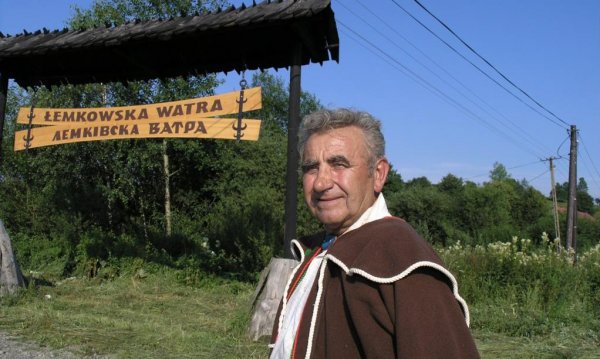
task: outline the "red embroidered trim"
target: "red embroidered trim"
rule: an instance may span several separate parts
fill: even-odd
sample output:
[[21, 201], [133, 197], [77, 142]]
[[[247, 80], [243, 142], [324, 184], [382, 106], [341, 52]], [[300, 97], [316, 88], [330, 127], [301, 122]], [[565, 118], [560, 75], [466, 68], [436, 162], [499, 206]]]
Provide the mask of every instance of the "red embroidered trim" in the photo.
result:
[[286, 299], [288, 300], [290, 299], [298, 284], [302, 279], [305, 275], [308, 268], [310, 264], [314, 259], [321, 251], [321, 247], [318, 247], [318, 248], [312, 255], [301, 270], [300, 274], [290, 288]]
[[[319, 253], [321, 252], [322, 248], [318, 247], [302, 269], [301, 273], [291, 288], [288, 294], [288, 301], [291, 296], [293, 292], [296, 288], [298, 284], [302, 279], [305, 275], [308, 268], [310, 264]], [[309, 302], [308, 299], [305, 304], [301, 315], [300, 316], [300, 320], [297, 327], [293, 345], [292, 350], [290, 354], [290, 359], [294, 359], [296, 356], [297, 346], [299, 341], [298, 339], [301, 326], [302, 328], [302, 323], [304, 315], [303, 314]]]

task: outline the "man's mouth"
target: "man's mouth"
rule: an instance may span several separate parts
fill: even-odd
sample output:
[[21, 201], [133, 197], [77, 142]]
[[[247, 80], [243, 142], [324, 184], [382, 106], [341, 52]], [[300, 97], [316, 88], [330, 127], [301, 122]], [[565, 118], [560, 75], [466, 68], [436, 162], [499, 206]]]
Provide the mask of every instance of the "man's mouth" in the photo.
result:
[[342, 198], [340, 197], [328, 197], [324, 198], [323, 197], [315, 199], [314, 203], [315, 203], [317, 207], [327, 207], [333, 204], [338, 200]]

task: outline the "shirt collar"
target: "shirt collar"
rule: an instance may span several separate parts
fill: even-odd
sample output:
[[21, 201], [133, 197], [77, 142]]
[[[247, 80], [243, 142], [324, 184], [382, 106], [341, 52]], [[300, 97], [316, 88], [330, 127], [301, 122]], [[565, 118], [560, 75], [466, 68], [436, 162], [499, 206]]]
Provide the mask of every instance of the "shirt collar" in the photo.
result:
[[362, 226], [367, 223], [387, 217], [392, 216], [389, 212], [384, 198], [383, 193], [379, 193], [378, 197], [371, 207], [368, 208], [359, 218], [355, 223], [351, 225], [345, 233], [356, 229]]

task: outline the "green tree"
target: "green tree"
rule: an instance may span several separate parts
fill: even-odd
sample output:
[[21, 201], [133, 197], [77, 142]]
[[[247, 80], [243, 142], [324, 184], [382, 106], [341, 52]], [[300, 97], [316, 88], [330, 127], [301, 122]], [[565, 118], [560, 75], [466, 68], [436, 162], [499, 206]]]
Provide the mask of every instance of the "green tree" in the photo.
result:
[[[282, 79], [267, 72], [254, 74], [251, 86], [260, 86], [263, 90], [263, 108], [248, 117], [262, 119], [260, 141], [245, 144], [220, 141], [217, 145], [220, 158], [214, 183], [210, 187], [214, 197], [214, 205], [209, 208], [209, 213], [204, 223], [211, 246], [221, 254], [219, 266], [231, 273], [246, 273], [250, 275], [262, 269], [273, 255], [282, 255], [284, 219], [284, 198], [286, 190], [285, 176], [287, 159], [287, 125], [289, 96], [287, 87]], [[298, 188], [298, 234], [309, 234], [319, 229], [318, 225], [306, 211], [300, 188]], [[301, 115], [307, 114], [321, 107], [315, 96], [303, 92], [301, 99]]]
[[395, 193], [401, 191], [404, 186], [404, 183], [400, 174], [394, 169], [393, 165], [390, 164], [390, 170], [384, 186], [383, 191], [387, 197], [388, 194]]
[[586, 212], [591, 214], [594, 210], [594, 200], [592, 196], [591, 196], [586, 192], [579, 192], [578, 190], [577, 195], [577, 206], [579, 211]]
[[493, 168], [490, 172], [490, 180], [493, 181], [501, 181], [506, 180], [511, 178], [511, 177], [506, 168], [504, 165], [498, 162], [493, 163]]
[[588, 187], [587, 183], [583, 177], [580, 177], [577, 186], [577, 206], [579, 211], [590, 213], [593, 213], [594, 207], [594, 201], [593, 197], [589, 195], [588, 191]]
[[443, 192], [451, 194], [455, 194], [463, 190], [463, 180], [460, 178], [452, 174], [448, 174], [437, 184], [438, 188]]
[[388, 207], [391, 213], [404, 219], [410, 223], [424, 238], [433, 243], [446, 244], [448, 237], [446, 222], [448, 217], [449, 205], [450, 201], [448, 196], [432, 186], [426, 186], [414, 185], [409, 186], [398, 192], [394, 192], [387, 196]]
[[[593, 197], [588, 194], [588, 187], [587, 183], [583, 177], [581, 177], [578, 182], [576, 186], [577, 209], [582, 212], [593, 213], [594, 209], [594, 201]], [[569, 194], [569, 182], [564, 182], [564, 183], [556, 185], [556, 190], [557, 200], [561, 202], [567, 202]]]
[[[8, 199], [0, 209], [0, 214], [16, 233], [67, 244], [67, 269], [85, 265], [88, 260], [106, 259], [110, 256], [142, 256], [148, 259], [159, 260], [166, 255], [176, 257], [202, 248], [202, 230], [200, 226], [215, 197], [207, 183], [217, 174], [219, 148], [214, 141], [180, 140], [128, 140], [72, 144], [43, 148], [7, 155], [1, 171], [3, 179], [0, 190]], [[27, 92], [11, 87], [8, 117], [20, 106], [33, 104], [39, 107], [96, 107], [129, 105], [211, 95], [217, 83], [216, 75], [211, 75], [121, 84], [97, 84], [44, 88]], [[108, 23], [120, 24], [135, 19], [165, 18], [198, 12], [215, 9], [219, 2], [113, 0], [94, 2], [90, 10], [77, 8], [76, 15], [69, 23], [72, 28], [87, 28]], [[173, 237], [165, 237], [163, 229], [167, 223], [164, 213], [165, 181], [170, 180], [173, 211]], [[8, 122], [7, 138], [11, 138], [16, 128], [13, 115]], [[169, 172], [165, 172], [164, 159], [166, 154], [170, 159]], [[99, 252], [92, 248], [103, 248]]]
[[514, 233], [533, 238], [539, 238], [539, 233], [532, 233], [530, 228], [536, 228], [535, 224], [550, 212], [550, 204], [540, 192], [531, 187], [524, 187], [519, 185], [514, 187], [516, 196], [511, 204], [511, 214], [512, 222], [522, 233]]
[[476, 243], [486, 243], [495, 241], [508, 239], [512, 234], [513, 229], [510, 224], [511, 220], [510, 211], [511, 209], [509, 197], [506, 192], [511, 190], [504, 182], [493, 182], [487, 183], [480, 187], [469, 181], [465, 186], [461, 206], [463, 209], [461, 217], [462, 228], [470, 233]]
[[432, 184], [426, 177], [422, 176], [420, 177], [416, 177], [406, 182], [406, 186], [409, 187], [416, 187], [427, 188], [432, 186]]
[[557, 201], [562, 202], [567, 202], [568, 198], [569, 189], [569, 185], [568, 182], [561, 183], [563, 184], [557, 183], [555, 187], [555, 188], [557, 199]]
[[587, 193], [588, 193], [588, 185], [584, 178], [582, 177], [580, 177], [577, 184], [576, 189], [578, 192]]

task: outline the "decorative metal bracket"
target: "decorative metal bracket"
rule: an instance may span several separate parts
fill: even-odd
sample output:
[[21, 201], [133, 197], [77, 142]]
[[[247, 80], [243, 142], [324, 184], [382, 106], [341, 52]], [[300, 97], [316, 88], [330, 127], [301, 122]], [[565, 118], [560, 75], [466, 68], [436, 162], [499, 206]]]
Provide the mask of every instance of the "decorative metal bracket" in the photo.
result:
[[33, 112], [34, 112], [35, 102], [35, 96], [36, 90], [34, 90], [34, 91], [30, 108], [30, 112], [28, 116], [29, 121], [26, 136], [22, 137], [25, 142], [24, 147], [25, 148], [27, 152], [28, 150], [31, 146], [31, 142], [34, 138], [35, 137], [31, 135], [32, 123], [33, 119], [35, 116]]
[[233, 130], [236, 131], [234, 135], [238, 143], [244, 135], [242, 131], [247, 128], [247, 124], [242, 124], [243, 110], [243, 104], [248, 101], [244, 97], [244, 91], [247, 86], [247, 82], [243, 77], [240, 83], [240, 95], [239, 100], [235, 100], [239, 105], [239, 109], [238, 113], [237, 124], [232, 125]]

